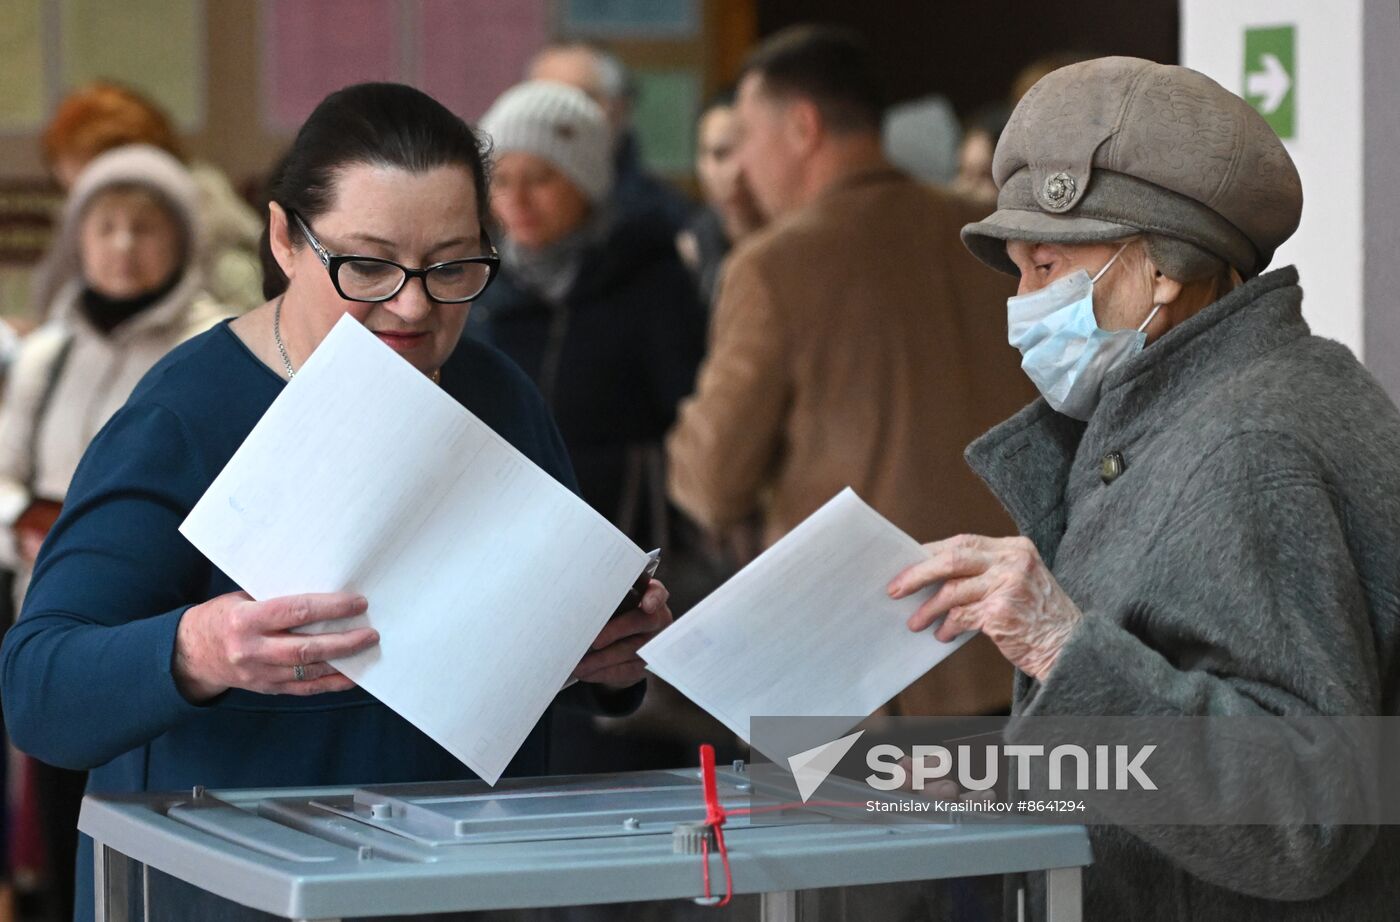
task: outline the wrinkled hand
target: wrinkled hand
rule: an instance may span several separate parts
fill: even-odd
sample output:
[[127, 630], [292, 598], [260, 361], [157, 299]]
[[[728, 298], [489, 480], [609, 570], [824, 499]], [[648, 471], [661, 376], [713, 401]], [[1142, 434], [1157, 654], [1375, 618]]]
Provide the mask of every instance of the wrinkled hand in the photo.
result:
[[906, 569], [888, 587], [892, 598], [904, 598], [928, 586], [943, 583], [907, 622], [911, 631], [922, 631], [942, 617], [934, 636], [946, 642], [968, 630], [979, 630], [993, 641], [1008, 660], [1032, 678], [1042, 681], [1053, 667], [1060, 652], [1083, 615], [1048, 570], [1031, 540], [1022, 537], [1001, 539], [964, 535], [925, 545], [930, 558]]
[[610, 619], [571, 675], [579, 681], [599, 684], [618, 689], [627, 688], [645, 677], [645, 665], [636, 651], [672, 622], [673, 616], [667, 604], [669, 593], [661, 582], [652, 579], [638, 607]]
[[[186, 610], [177, 631], [173, 669], [179, 688], [189, 701], [204, 702], [233, 687], [266, 694], [311, 695], [349, 690], [355, 683], [325, 661], [355, 654], [379, 642], [378, 632], [369, 627], [323, 634], [294, 633], [292, 629], [314, 623], [362, 614], [367, 610], [367, 600], [352, 593], [302, 594], [256, 602], [243, 592], [229, 593]], [[304, 679], [296, 679], [296, 666], [304, 667]]]

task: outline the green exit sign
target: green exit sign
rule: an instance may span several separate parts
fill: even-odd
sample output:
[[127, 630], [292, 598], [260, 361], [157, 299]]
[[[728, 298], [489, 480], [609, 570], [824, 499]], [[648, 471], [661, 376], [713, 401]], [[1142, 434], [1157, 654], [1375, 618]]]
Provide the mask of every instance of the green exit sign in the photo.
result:
[[1246, 28], [1244, 34], [1244, 98], [1258, 111], [1281, 138], [1291, 139], [1296, 136], [1295, 104], [1297, 75], [1296, 66], [1296, 31], [1293, 25], [1256, 28]]

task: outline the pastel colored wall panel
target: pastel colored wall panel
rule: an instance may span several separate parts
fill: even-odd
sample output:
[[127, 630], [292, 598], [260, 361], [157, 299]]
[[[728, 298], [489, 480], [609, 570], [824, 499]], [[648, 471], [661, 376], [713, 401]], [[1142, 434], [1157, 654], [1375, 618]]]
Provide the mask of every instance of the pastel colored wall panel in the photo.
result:
[[359, 81], [402, 81], [403, 4], [382, 0], [267, 0], [262, 6], [264, 69], [264, 117], [270, 130], [294, 132], [326, 94]]
[[419, 51], [416, 84], [468, 120], [478, 119], [501, 92], [520, 81], [531, 58], [549, 38], [549, 12], [547, 0], [513, 0], [507, 4], [494, 0], [421, 0], [419, 7]]
[[4, 0], [0, 5], [0, 88], [0, 132], [13, 133], [31, 130], [41, 125], [44, 117], [45, 98], [43, 58], [43, 13], [42, 0]]
[[645, 163], [652, 169], [665, 174], [686, 174], [692, 169], [695, 143], [695, 121], [700, 103], [701, 83], [698, 73], [682, 70], [640, 70], [636, 72], [637, 94], [633, 120]]
[[109, 79], [134, 87], [162, 105], [182, 129], [193, 130], [204, 124], [205, 48], [204, 2], [194, 0], [62, 0], [60, 22], [62, 83], [66, 90], [97, 79]]

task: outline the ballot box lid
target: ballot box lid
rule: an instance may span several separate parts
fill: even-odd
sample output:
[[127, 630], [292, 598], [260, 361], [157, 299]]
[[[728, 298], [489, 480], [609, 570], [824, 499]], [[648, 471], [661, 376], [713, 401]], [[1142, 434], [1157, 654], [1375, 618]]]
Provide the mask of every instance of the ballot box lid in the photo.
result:
[[[600, 775], [502, 780], [494, 789], [479, 781], [355, 787], [208, 791], [198, 788], [181, 793], [85, 797], [79, 827], [100, 846], [227, 899], [286, 919], [347, 918], [698, 897], [702, 894], [701, 856], [676, 852], [676, 826], [699, 823], [706, 816], [696, 769]], [[962, 824], [949, 822], [853, 823], [827, 807], [780, 802], [740, 764], [717, 772], [718, 793], [727, 810], [752, 809], [727, 821], [725, 832], [736, 894], [897, 882], [1085, 866], [1092, 859], [1084, 827]], [[872, 795], [869, 787], [832, 778], [836, 791], [864, 801]]]
[[[374, 786], [313, 799], [309, 805], [374, 827], [421, 845], [437, 847], [498, 842], [587, 839], [669, 832], [675, 824], [703, 820], [697, 770], [554, 778], [507, 779], [490, 789], [477, 782]], [[829, 816], [783, 804], [778, 796], [754, 791], [752, 780], [744, 771], [717, 771], [717, 792], [725, 809], [757, 807], [757, 813], [733, 815], [727, 827], [768, 826], [830, 821]], [[277, 798], [263, 803], [263, 813], [300, 812], [304, 799]]]

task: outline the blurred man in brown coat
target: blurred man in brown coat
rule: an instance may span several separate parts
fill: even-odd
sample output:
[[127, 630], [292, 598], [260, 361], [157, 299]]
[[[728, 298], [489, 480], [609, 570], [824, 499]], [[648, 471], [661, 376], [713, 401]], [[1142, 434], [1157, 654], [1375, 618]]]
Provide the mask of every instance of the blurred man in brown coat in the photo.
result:
[[[772, 223], [730, 256], [718, 294], [707, 360], [668, 440], [670, 491], [676, 503], [709, 530], [726, 538], [756, 522], [762, 547], [771, 544], [847, 485], [917, 540], [927, 541], [965, 532], [1015, 534], [1009, 519], [963, 461], [963, 447], [1035, 396], [1005, 338], [1005, 300], [1015, 288], [968, 256], [958, 239], [961, 226], [979, 215], [977, 206], [924, 186], [888, 165], [881, 152], [882, 100], [871, 55], [857, 39], [840, 30], [798, 26], [775, 36], [754, 52], [741, 79], [737, 109], [741, 127], [739, 158], [752, 192]], [[980, 636], [896, 699], [892, 711], [901, 714], [991, 713], [1008, 707], [1012, 670], [990, 642]]]

